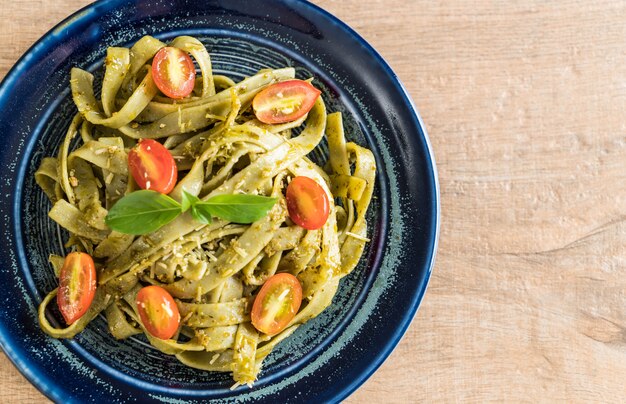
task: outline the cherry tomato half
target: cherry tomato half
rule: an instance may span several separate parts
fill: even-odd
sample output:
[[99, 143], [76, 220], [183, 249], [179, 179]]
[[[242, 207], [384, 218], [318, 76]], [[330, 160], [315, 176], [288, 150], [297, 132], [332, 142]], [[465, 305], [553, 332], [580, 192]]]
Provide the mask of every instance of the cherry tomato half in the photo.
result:
[[171, 154], [163, 145], [156, 141], [151, 139], [142, 139], [135, 147], [131, 149], [128, 155], [128, 162], [131, 173], [137, 184], [143, 189], [148, 189], [167, 194], [174, 188], [177, 180], [177, 168], [174, 160]]
[[73, 323], [85, 314], [89, 308], [94, 298], [96, 289], [96, 274], [94, 262], [90, 255], [82, 252], [72, 252], [66, 256], [64, 263], [59, 276], [59, 289], [57, 295], [57, 303], [63, 317], [68, 325]]
[[308, 82], [300, 80], [290, 80], [271, 85], [259, 92], [253, 100], [253, 107], [255, 115], [261, 122], [269, 124], [275, 124], [289, 122], [296, 120], [310, 111], [321, 92]]
[[308, 177], [300, 176], [294, 178], [288, 185], [286, 193], [286, 200], [290, 218], [298, 225], [308, 230], [315, 230], [321, 228], [326, 222], [329, 215], [329, 202], [327, 194], [321, 186], [315, 181]]
[[153, 79], [156, 85], [161, 92], [168, 97], [175, 99], [180, 99], [190, 95], [194, 88], [196, 72], [195, 67], [191, 58], [185, 51], [174, 47], [164, 47], [159, 50], [153, 58], [152, 67], [152, 73]]
[[269, 335], [273, 335], [278, 333], [283, 330], [294, 317], [299, 310], [302, 300], [302, 289], [300, 283], [296, 277], [288, 273], [280, 273], [269, 278], [262, 286], [253, 304], [251, 315], [251, 320], [254, 327], [259, 331]]
[[168, 339], [172, 337], [178, 329], [180, 322], [180, 316], [178, 307], [170, 294], [164, 289], [158, 286], [144, 286], [137, 294], [136, 302], [141, 321], [146, 330], [153, 336], [160, 339]]

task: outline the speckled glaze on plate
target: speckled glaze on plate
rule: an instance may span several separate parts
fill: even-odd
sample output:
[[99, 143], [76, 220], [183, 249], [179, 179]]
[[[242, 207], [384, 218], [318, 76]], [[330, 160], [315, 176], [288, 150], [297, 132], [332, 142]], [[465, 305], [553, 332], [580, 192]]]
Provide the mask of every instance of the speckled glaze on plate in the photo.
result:
[[[219, 1], [113, 0], [94, 3], [61, 23], [41, 39], [17, 63], [0, 85], [0, 131], [3, 140], [0, 162], [4, 170], [0, 186], [0, 217], [5, 243], [0, 247], [2, 295], [0, 299], [0, 346], [17, 367], [41, 392], [57, 402], [191, 402], [210, 399], [226, 402], [258, 401], [275, 402], [330, 402], [342, 400], [364, 382], [388, 356], [409, 325], [426, 290], [435, 255], [439, 222], [439, 195], [434, 160], [421, 120], [396, 76], [378, 54], [350, 28], [313, 4], [292, 0], [227, 0]], [[369, 212], [369, 243], [357, 269], [343, 280], [332, 305], [322, 315], [303, 326], [268, 357], [254, 388], [241, 387], [231, 392], [231, 375], [194, 370], [151, 348], [142, 337], [117, 342], [109, 335], [104, 318], [98, 318], [73, 340], [54, 340], [39, 330], [35, 311], [43, 296], [57, 284], [46, 257], [51, 253], [60, 253], [66, 235], [45, 215], [51, 206], [32, 178], [43, 156], [55, 155], [75, 109], [69, 93], [69, 69], [76, 65], [102, 76], [102, 63], [107, 46], [128, 46], [147, 33], [166, 41], [180, 34], [195, 35], [209, 48], [215, 71], [238, 80], [262, 68], [294, 66], [300, 79], [313, 76], [330, 111], [343, 111], [349, 139], [373, 149], [379, 168], [375, 196]], [[327, 149], [321, 144], [314, 157], [323, 159]]]

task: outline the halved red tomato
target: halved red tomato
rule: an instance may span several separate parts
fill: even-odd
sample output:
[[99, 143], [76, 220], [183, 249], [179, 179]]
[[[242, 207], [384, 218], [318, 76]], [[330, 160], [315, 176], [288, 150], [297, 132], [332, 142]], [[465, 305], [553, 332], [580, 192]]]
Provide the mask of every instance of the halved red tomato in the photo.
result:
[[137, 184], [143, 189], [148, 189], [167, 194], [174, 188], [177, 180], [177, 169], [176, 164], [171, 154], [163, 145], [156, 141], [151, 139], [142, 139], [135, 147], [131, 149], [128, 155], [128, 162], [131, 173]]
[[143, 325], [150, 334], [159, 339], [170, 339], [176, 332], [180, 324], [180, 316], [178, 308], [172, 296], [164, 289], [159, 286], [153, 285], [142, 288], [137, 295], [136, 302], [140, 318]]
[[96, 274], [94, 262], [90, 255], [82, 252], [72, 252], [66, 256], [64, 263], [59, 276], [59, 287], [57, 295], [57, 303], [63, 317], [68, 325], [73, 323], [85, 314], [89, 308], [94, 298], [96, 289]]
[[194, 88], [196, 72], [195, 67], [191, 58], [186, 52], [178, 48], [172, 47], [164, 47], [159, 50], [153, 58], [152, 67], [152, 73], [153, 79], [156, 85], [161, 92], [168, 97], [176, 99], [180, 99], [190, 95]]
[[321, 92], [308, 82], [300, 80], [289, 80], [271, 85], [259, 92], [253, 100], [253, 107], [255, 115], [262, 123], [275, 124], [289, 122], [296, 120], [310, 111]]
[[303, 176], [297, 176], [288, 185], [286, 193], [286, 200], [290, 218], [298, 225], [309, 230], [315, 230], [321, 228], [326, 222], [329, 215], [330, 206], [327, 194], [319, 184], [311, 178]]
[[289, 273], [280, 273], [269, 278], [262, 286], [253, 304], [251, 315], [251, 320], [254, 327], [261, 332], [270, 335], [276, 334], [283, 330], [294, 317], [299, 310], [302, 300], [302, 288], [297, 278]]

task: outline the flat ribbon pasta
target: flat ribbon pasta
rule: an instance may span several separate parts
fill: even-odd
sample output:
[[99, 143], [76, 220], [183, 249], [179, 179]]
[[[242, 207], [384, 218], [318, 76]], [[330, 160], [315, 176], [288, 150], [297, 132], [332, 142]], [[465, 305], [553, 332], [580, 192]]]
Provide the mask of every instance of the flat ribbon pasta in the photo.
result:
[[[209, 53], [198, 39], [187, 36], [176, 37], [169, 45], [147, 35], [130, 48], [108, 48], [99, 101], [96, 97], [93, 75], [75, 67], [71, 72], [71, 90], [78, 112], [70, 124], [57, 156], [44, 158], [34, 177], [53, 205], [48, 216], [71, 234], [66, 247], [90, 253], [96, 261], [98, 284], [96, 296], [87, 313], [68, 327], [58, 326], [46, 309], [57, 293], [57, 288], [49, 293], [38, 308], [41, 328], [54, 338], [71, 338], [84, 329], [99, 313], [105, 314], [111, 334], [119, 340], [142, 333], [156, 349], [176, 357], [187, 366], [210, 371], [232, 372], [236, 384], [251, 384], [258, 377], [263, 361], [277, 344], [330, 305], [341, 279], [356, 267], [368, 241], [366, 213], [373, 194], [376, 172], [374, 155], [365, 148], [345, 140], [341, 112], [328, 113], [320, 96], [308, 114], [292, 122], [272, 125], [259, 122], [250, 111], [253, 97], [269, 85], [296, 77], [293, 67], [262, 71], [237, 83], [227, 77], [213, 74]], [[179, 182], [169, 196], [181, 201], [183, 190], [204, 200], [217, 195], [242, 193], [272, 196], [279, 200], [265, 217], [248, 226], [217, 219], [207, 225], [197, 222], [187, 212], [154, 232], [137, 237], [109, 230], [104, 220], [110, 208], [125, 195], [137, 189], [128, 168], [128, 151], [141, 139], [160, 139], [177, 163]], [[275, 336], [265, 335], [251, 326], [250, 310], [258, 290], [274, 273], [288, 272], [297, 277], [303, 288], [303, 304], [287, 328]], [[150, 64], [154, 55], [165, 45], [180, 48], [194, 58], [201, 72], [190, 97], [174, 101], [160, 94], [153, 80]], [[289, 181], [296, 176], [306, 176], [316, 181], [328, 196], [331, 214], [322, 228], [308, 231], [290, 222], [284, 194]], [[153, 338], [142, 325], [137, 309], [136, 297], [141, 286], [160, 285], [174, 297], [181, 316], [181, 327], [171, 340]], [[330, 156], [326, 165], [321, 168], [306, 156], [326, 139]], [[51, 255], [50, 260], [57, 275], [64, 258]]]

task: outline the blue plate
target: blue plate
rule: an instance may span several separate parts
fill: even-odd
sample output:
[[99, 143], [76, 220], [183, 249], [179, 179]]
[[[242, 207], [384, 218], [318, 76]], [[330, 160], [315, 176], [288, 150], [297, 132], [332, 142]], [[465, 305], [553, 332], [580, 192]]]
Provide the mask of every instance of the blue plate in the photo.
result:
[[[40, 391], [55, 401], [163, 401], [217, 399], [226, 402], [253, 400], [276, 402], [339, 401], [351, 393], [369, 377], [390, 353], [408, 327], [424, 294], [433, 264], [438, 235], [439, 215], [438, 185], [433, 158], [423, 124], [401, 84], [384, 60], [357, 34], [333, 16], [309, 3], [291, 0], [188, 0], [98, 1], [75, 14], [50, 31], [22, 57], [0, 85], [0, 132], [3, 142], [0, 161], [4, 173], [0, 182], [0, 216], [5, 243], [0, 248], [2, 296], [0, 306], [0, 345], [16, 366]], [[61, 253], [64, 235], [47, 217], [49, 203], [34, 182], [33, 175], [43, 156], [55, 155], [75, 108], [69, 93], [69, 69], [75, 65], [100, 75], [107, 46], [128, 46], [148, 33], [166, 41], [180, 34], [195, 35], [207, 45], [217, 72], [239, 79], [264, 67], [296, 66], [298, 78], [314, 77], [330, 111], [343, 111], [349, 139], [372, 148], [378, 163], [377, 188], [369, 214], [371, 240], [357, 270], [343, 280], [332, 305], [321, 316], [303, 326], [269, 356], [254, 388], [241, 387], [232, 391], [230, 375], [193, 370], [151, 348], [142, 337], [116, 342], [108, 333], [104, 319], [98, 318], [72, 341], [49, 339], [39, 328], [35, 311], [43, 296], [57, 284], [47, 260], [48, 253]], [[318, 151], [318, 158], [326, 152], [323, 145]]]

